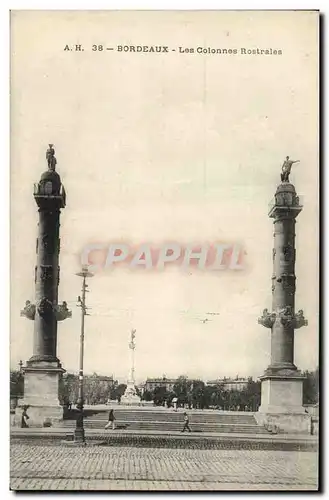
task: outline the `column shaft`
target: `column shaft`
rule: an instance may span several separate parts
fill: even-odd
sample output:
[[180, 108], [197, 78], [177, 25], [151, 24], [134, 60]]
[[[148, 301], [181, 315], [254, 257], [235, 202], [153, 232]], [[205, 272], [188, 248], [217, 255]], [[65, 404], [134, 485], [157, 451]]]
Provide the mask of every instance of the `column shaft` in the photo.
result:
[[289, 306], [293, 315], [295, 307], [295, 220], [293, 216], [289, 214], [279, 215], [274, 222], [274, 237], [272, 289], [273, 293], [272, 302], [272, 311], [277, 314], [277, 318], [272, 328], [271, 341], [271, 366], [289, 366], [294, 364], [294, 329], [292, 325], [284, 325], [281, 320], [278, 314]]
[[[56, 360], [57, 340], [57, 329], [56, 310], [58, 299], [58, 276], [59, 272], [58, 268], [59, 252], [59, 220], [60, 212], [56, 209], [52, 211], [39, 209], [37, 258], [35, 292], [36, 296], [36, 310], [34, 326], [34, 336], [33, 357], [37, 356], [49, 360]], [[44, 299], [48, 300], [51, 307], [48, 314], [40, 314], [39, 305]]]

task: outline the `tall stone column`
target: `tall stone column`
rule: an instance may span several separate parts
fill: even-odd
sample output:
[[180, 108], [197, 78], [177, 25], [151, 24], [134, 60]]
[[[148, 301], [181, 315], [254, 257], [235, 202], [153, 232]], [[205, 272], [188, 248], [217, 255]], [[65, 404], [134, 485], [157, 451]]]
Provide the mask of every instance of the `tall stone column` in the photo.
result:
[[66, 196], [59, 174], [55, 171], [56, 163], [55, 152], [51, 144], [46, 154], [49, 169], [42, 174], [39, 183], [34, 186], [34, 197], [38, 208], [39, 218], [36, 245], [37, 263], [35, 269], [35, 305], [28, 301], [20, 314], [34, 321], [33, 353], [23, 369], [24, 375], [24, 398], [20, 405], [28, 406], [29, 423], [33, 426], [44, 425], [46, 419], [55, 425], [63, 418], [63, 409], [59, 401], [59, 384], [64, 371], [57, 356], [57, 322], [72, 316], [65, 303], [58, 305], [59, 263], [60, 241], [59, 237], [60, 219], [60, 209], [65, 208]]
[[131, 352], [131, 367], [129, 375], [127, 382], [127, 386], [124, 394], [121, 399], [121, 403], [124, 405], [133, 406], [140, 406], [141, 400], [136, 391], [135, 384], [135, 367], [134, 356], [136, 345], [135, 340], [136, 334], [136, 330], [131, 330], [131, 339], [129, 344], [129, 348]]
[[269, 217], [274, 219], [273, 273], [272, 278], [272, 311], [264, 310], [262, 317], [257, 321], [262, 325], [271, 330], [271, 362], [261, 379], [261, 404], [256, 419], [263, 424], [276, 424], [282, 431], [291, 432], [308, 432], [310, 423], [309, 418], [302, 405], [303, 399], [303, 378], [294, 363], [294, 338], [295, 330], [307, 324], [302, 309], [295, 313], [295, 295], [296, 287], [295, 264], [296, 259], [295, 240], [295, 231], [296, 219], [303, 208], [296, 193], [295, 188], [287, 179], [279, 185], [276, 191], [274, 199], [270, 206]]

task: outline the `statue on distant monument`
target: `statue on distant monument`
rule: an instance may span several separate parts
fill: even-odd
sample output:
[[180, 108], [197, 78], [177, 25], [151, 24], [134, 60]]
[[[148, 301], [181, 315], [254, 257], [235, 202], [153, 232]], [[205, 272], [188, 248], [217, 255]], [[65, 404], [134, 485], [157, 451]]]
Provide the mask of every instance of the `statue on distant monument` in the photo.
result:
[[49, 147], [46, 152], [46, 157], [48, 164], [48, 169], [54, 171], [56, 167], [57, 161], [54, 155], [55, 155], [55, 151], [53, 147], [54, 146], [53, 144], [49, 144]]
[[301, 160], [296, 160], [294, 161], [289, 159], [289, 156], [287, 156], [282, 166], [281, 181], [282, 182], [289, 182], [289, 176], [291, 172], [292, 165], [295, 163], [301, 162], [299, 161]]
[[136, 331], [134, 328], [131, 332], [131, 340], [129, 344], [129, 348], [134, 350], [136, 346], [135, 342], [134, 341], [134, 340], [136, 336]]

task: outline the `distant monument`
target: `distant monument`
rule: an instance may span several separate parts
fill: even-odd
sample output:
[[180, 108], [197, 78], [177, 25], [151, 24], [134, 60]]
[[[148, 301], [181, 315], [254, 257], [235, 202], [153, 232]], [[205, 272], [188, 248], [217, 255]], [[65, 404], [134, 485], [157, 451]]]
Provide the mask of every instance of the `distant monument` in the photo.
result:
[[303, 208], [296, 193], [295, 187], [288, 181], [292, 163], [288, 156], [282, 168], [281, 183], [277, 188], [274, 200], [270, 207], [269, 217], [274, 219], [274, 238], [272, 288], [272, 313], [265, 309], [258, 322], [265, 327], [271, 329], [271, 362], [261, 379], [261, 405], [256, 416], [258, 423], [277, 425], [283, 432], [309, 432], [310, 424], [310, 418], [303, 407], [303, 378], [300, 372], [294, 364], [294, 330], [308, 324], [301, 309], [295, 314], [295, 295], [296, 289], [295, 262], [296, 258], [295, 245], [295, 219]]
[[129, 348], [131, 352], [131, 368], [125, 392], [121, 399], [121, 403], [124, 405], [134, 406], [135, 405], [140, 405], [141, 401], [140, 397], [137, 394], [135, 386], [135, 373], [134, 358], [134, 354], [136, 346], [135, 341], [136, 334], [136, 330], [133, 329], [131, 332], [131, 337], [129, 345]]
[[51, 143], [46, 154], [48, 170], [43, 173], [40, 180], [34, 187], [34, 198], [37, 205], [39, 218], [38, 227], [38, 236], [36, 242], [35, 291], [35, 304], [27, 300], [21, 314], [34, 322], [33, 355], [22, 368], [24, 375], [24, 400], [19, 402], [17, 423], [19, 423], [23, 406], [28, 406], [29, 426], [43, 426], [46, 422], [55, 425], [63, 419], [63, 409], [59, 401], [59, 382], [64, 371], [57, 356], [57, 323], [72, 316], [65, 302], [58, 304], [58, 289], [60, 274], [59, 262], [60, 242], [59, 234], [60, 222], [60, 210], [64, 208], [66, 203], [65, 191], [59, 175], [55, 170], [56, 164], [55, 151]]

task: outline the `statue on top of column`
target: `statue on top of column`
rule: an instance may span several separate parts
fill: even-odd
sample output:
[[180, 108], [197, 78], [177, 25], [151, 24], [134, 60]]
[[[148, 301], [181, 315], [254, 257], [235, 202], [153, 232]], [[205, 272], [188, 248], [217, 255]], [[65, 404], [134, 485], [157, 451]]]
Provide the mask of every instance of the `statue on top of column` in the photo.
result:
[[129, 348], [133, 350], [135, 349], [136, 345], [134, 341], [134, 340], [136, 336], [136, 331], [134, 328], [131, 332], [131, 340], [129, 344]]
[[282, 182], [289, 182], [289, 176], [291, 172], [292, 165], [295, 163], [301, 162], [299, 161], [301, 160], [296, 160], [294, 161], [289, 159], [289, 156], [287, 156], [282, 166], [281, 181]]
[[49, 147], [46, 152], [46, 157], [48, 164], [48, 169], [54, 171], [56, 167], [57, 161], [54, 155], [55, 155], [55, 151], [53, 147], [54, 146], [53, 144], [49, 144]]

